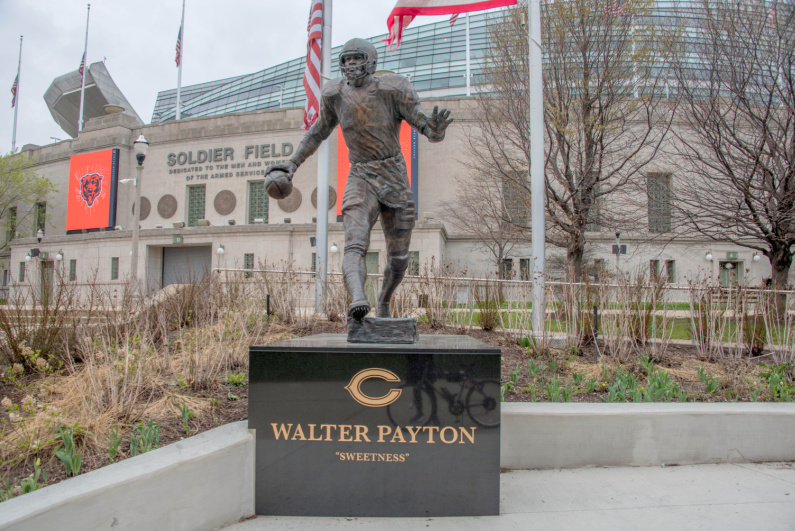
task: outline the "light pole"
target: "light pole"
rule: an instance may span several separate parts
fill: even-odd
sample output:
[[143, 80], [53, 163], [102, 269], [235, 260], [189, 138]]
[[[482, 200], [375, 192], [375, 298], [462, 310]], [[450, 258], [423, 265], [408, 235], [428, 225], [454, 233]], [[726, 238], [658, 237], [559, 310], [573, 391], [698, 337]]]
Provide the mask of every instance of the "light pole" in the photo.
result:
[[137, 173], [135, 185], [135, 209], [133, 227], [130, 274], [131, 280], [137, 284], [138, 279], [137, 274], [139, 233], [140, 229], [139, 227], [141, 208], [140, 202], [141, 198], [141, 178], [143, 169], [143, 165], [148, 147], [148, 143], [142, 134], [138, 138], [134, 143], [134, 149], [138, 165], [136, 168]]

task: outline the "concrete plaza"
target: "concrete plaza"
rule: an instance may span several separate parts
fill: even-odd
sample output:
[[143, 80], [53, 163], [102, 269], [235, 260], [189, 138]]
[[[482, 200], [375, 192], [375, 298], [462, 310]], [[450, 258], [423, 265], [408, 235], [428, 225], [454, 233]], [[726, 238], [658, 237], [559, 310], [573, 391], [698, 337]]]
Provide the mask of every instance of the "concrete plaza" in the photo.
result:
[[431, 529], [463, 531], [472, 529], [517, 530], [521, 529], [656, 530], [795, 530], [795, 465], [791, 463], [760, 463], [649, 467], [623, 467], [509, 471], [501, 475], [501, 514], [495, 517], [439, 518], [329, 518], [259, 517], [223, 528], [228, 531], [310, 529], [367, 529], [390, 530]]

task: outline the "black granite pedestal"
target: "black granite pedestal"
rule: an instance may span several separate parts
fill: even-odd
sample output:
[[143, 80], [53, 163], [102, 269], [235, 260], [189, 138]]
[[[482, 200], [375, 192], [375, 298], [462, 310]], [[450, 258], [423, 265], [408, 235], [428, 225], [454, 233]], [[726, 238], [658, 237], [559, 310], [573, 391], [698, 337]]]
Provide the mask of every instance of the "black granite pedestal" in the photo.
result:
[[416, 344], [351, 344], [343, 334], [323, 334], [250, 348], [249, 427], [256, 430], [256, 513], [261, 515], [394, 517], [498, 515], [499, 511], [500, 393], [500, 351], [468, 336], [421, 336]]

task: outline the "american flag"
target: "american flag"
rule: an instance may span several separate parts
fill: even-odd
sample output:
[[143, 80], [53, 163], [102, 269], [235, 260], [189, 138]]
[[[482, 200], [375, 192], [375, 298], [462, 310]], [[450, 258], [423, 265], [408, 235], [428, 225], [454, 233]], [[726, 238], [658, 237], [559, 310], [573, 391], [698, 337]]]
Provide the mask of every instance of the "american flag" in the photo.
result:
[[321, 48], [323, 17], [323, 0], [312, 0], [307, 28], [308, 36], [306, 67], [303, 82], [307, 98], [304, 115], [304, 126], [307, 131], [318, 117], [321, 92], [321, 78], [320, 74], [321, 62]]
[[181, 26], [178, 33], [178, 38], [176, 44], [176, 55], [175, 59], [176, 65], [178, 68], [180, 65], [181, 59], [182, 37], [182, 26]]
[[461, 13], [454, 13], [450, 18], [449, 23], [451, 28], [454, 26], [460, 14]]
[[84, 74], [85, 64], [85, 53], [84, 51], [78, 71], [80, 75], [81, 79], [81, 85], [82, 83]]
[[11, 89], [12, 97], [12, 103], [11, 108], [15, 107], [18, 87], [18, 76], [17, 74], [14, 81]]
[[776, 12], [776, 8], [775, 6], [770, 10], [767, 21], [769, 25], [770, 24], [775, 24], [777, 15]]
[[608, 5], [608, 11], [610, 15], [615, 16], [620, 16], [626, 14], [628, 5], [626, 1], [622, 0], [609, 0]]
[[[452, 15], [461, 13], [485, 10], [513, 5], [517, 5], [517, 0], [398, 0], [387, 20], [388, 32], [387, 42], [389, 49], [396, 49], [400, 44], [403, 30], [409, 25], [416, 16]], [[450, 19], [453, 24], [454, 20]]]

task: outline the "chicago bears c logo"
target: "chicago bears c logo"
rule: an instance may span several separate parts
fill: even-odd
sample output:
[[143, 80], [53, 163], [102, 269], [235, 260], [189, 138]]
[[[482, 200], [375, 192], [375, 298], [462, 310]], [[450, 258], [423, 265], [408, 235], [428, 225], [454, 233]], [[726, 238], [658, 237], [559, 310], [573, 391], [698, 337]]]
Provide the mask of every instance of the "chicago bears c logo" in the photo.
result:
[[80, 178], [80, 195], [88, 207], [93, 207], [94, 202], [101, 193], [102, 187], [103, 175], [96, 173], [88, 174]]

